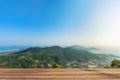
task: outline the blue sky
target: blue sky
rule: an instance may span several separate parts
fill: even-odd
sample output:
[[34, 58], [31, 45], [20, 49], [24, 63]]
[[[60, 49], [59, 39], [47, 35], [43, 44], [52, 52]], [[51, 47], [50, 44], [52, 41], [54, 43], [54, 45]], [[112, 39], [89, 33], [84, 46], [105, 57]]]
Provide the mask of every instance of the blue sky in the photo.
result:
[[[118, 0], [67, 0], [0, 0], [0, 44], [3, 45], [71, 45], [75, 44], [80, 45], [94, 46], [99, 45], [104, 46], [102, 45], [110, 46], [108, 45], [115, 46], [119, 46], [118, 44], [120, 40], [120, 39], [117, 35], [120, 33], [118, 29], [120, 24], [116, 22], [120, 20], [119, 16], [120, 10], [119, 12], [120, 7], [119, 5], [120, 1]], [[111, 25], [116, 24], [113, 28], [113, 26]], [[105, 33], [107, 29], [108, 33]], [[113, 38], [112, 40], [113, 36], [117, 36]], [[115, 29], [113, 32], [114, 27], [115, 28]]]

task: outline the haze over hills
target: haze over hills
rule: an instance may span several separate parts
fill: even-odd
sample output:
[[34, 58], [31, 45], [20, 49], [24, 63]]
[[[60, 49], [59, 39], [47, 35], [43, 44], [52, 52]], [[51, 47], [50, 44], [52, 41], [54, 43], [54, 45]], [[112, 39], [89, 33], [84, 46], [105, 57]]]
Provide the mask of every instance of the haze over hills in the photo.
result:
[[119, 52], [120, 54], [120, 49], [115, 47], [100, 47], [102, 46], [96, 47], [90, 47], [89, 45], [89, 47], [78, 45], [73, 45], [69, 47], [75, 49], [80, 49], [87, 50], [93, 53], [98, 54], [113, 54], [119, 56], [120, 56], [120, 55]]

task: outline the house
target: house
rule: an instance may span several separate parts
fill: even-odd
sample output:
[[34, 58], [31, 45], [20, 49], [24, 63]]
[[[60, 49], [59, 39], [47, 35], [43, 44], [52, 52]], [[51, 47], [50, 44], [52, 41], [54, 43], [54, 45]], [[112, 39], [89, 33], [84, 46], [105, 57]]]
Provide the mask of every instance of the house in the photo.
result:
[[97, 68], [99, 66], [91, 64], [87, 66], [89, 67], [87, 68]]

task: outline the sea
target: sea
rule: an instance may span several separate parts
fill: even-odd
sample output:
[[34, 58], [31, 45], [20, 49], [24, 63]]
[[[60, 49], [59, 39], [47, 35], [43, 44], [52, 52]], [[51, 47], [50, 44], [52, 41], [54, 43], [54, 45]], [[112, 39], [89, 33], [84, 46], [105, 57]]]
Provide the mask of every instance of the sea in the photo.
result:
[[12, 51], [17, 50], [22, 50], [30, 47], [28, 46], [0, 46], [0, 52]]

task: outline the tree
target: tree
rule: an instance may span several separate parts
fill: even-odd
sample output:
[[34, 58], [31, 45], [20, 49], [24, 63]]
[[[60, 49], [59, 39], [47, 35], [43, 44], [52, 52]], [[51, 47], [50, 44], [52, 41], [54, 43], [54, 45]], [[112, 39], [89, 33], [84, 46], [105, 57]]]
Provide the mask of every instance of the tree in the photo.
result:
[[112, 59], [111, 66], [111, 67], [116, 68], [120, 68], [120, 60], [114, 59], [113, 61]]
[[61, 66], [59, 65], [55, 63], [55, 64], [52, 65], [53, 68], [59, 68]]

